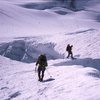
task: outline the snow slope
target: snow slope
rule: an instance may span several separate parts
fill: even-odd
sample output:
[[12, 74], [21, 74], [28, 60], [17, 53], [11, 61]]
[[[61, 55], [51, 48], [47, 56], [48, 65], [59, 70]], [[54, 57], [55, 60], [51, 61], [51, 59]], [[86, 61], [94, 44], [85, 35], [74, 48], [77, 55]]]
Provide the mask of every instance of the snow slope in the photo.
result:
[[[99, 92], [100, 90], [100, 72], [97, 70], [93, 68], [80, 66], [81, 65], [74, 65], [68, 66], [67, 63], [65, 65], [61, 65], [60, 63], [69, 62], [66, 60], [61, 59], [54, 61], [49, 61], [49, 65], [47, 70], [45, 73], [45, 75], [44, 82], [38, 82], [37, 74], [34, 70], [35, 68], [35, 64], [27, 64], [9, 60], [0, 56], [0, 99], [3, 100], [44, 100], [62, 100], [60, 99], [67, 100], [65, 99], [72, 100], [80, 100], [81, 97], [81, 100], [99, 100], [100, 98]], [[70, 62], [73, 63], [73, 61]], [[53, 64], [57, 63], [56, 64], [56, 65]], [[49, 76], [52, 75], [52, 77]], [[6, 60], [6, 64], [5, 62]]]
[[[85, 6], [85, 9], [77, 12], [74, 12], [64, 8], [60, 7], [54, 7], [50, 9], [41, 10], [24, 8], [19, 5], [36, 2], [35, 0], [1, 0], [0, 3], [0, 54], [3, 56], [0, 56], [0, 100], [100, 100], [100, 42], [100, 28], [99, 30], [100, 25], [99, 20], [100, 22], [99, 15], [100, 17], [99, 8], [99, 0], [95, 0], [91, 1], [88, 1], [92, 3], [87, 3], [87, 6]], [[46, 53], [48, 61], [48, 65], [43, 82], [38, 81], [37, 73], [35, 70], [35, 62], [41, 53]], [[4, 44], [10, 44], [8, 50], [6, 51], [10, 51], [11, 59], [15, 51], [18, 55], [21, 53], [21, 57], [20, 62], [4, 57], [3, 57], [6, 52]], [[66, 59], [67, 54], [66, 49], [67, 44], [73, 44], [73, 53], [75, 58], [78, 58], [74, 60]], [[20, 49], [19, 48], [23, 47], [28, 54], [32, 56], [31, 63], [22, 63], [29, 61], [29, 60], [24, 52], [20, 52], [16, 51]], [[37, 0], [38, 4], [45, 2], [45, 0]], [[21, 41], [25, 43], [16, 44], [15, 43]], [[2, 49], [4, 51], [2, 55], [1, 53]], [[15, 48], [12, 47], [15, 46]]]
[[[49, 35], [45, 36], [45, 38], [40, 36], [34, 37], [29, 37], [23, 38], [25, 37], [19, 38], [11, 39], [11, 41], [18, 40], [23, 40], [29, 43], [30, 48], [35, 46], [37, 50], [32, 52], [28, 52], [32, 55], [36, 54], [36, 57], [38, 57], [41, 52], [47, 55], [48, 61], [48, 65], [47, 69], [45, 73], [44, 82], [42, 82], [42, 83], [38, 81], [37, 72], [35, 72], [35, 67], [36, 67], [34, 62], [30, 64], [23, 63], [19, 62], [0, 56], [0, 99], [3, 100], [32, 100], [62, 100], [60, 99], [67, 100], [80, 100], [81, 97], [81, 100], [99, 100], [100, 98], [99, 92], [100, 90], [100, 46], [97, 45], [100, 45], [99, 34], [97, 30], [90, 29], [88, 30], [71, 33], [65, 33], [61, 34]], [[78, 59], [74, 60], [66, 59], [67, 54], [65, 50], [66, 44], [69, 43], [74, 45], [73, 50], [74, 56]], [[54, 60], [48, 56], [49, 55], [56, 56], [58, 55], [49, 48], [48, 49], [46, 48], [50, 46], [50, 43], [56, 45], [51, 48], [59, 54], [63, 56], [59, 57], [58, 57]], [[6, 38], [6, 40], [2, 38], [2, 39], [1, 43], [10, 42], [10, 38]], [[36, 53], [39, 49], [41, 51], [40, 53]], [[47, 45], [44, 44], [49, 44]]]
[[[84, 10], [77, 12], [76, 13], [66, 9], [62, 9], [61, 7], [55, 8], [57, 7], [54, 7], [50, 9], [46, 8], [45, 10], [41, 10], [33, 9], [23, 8], [17, 0], [12, 1], [8, 0], [1, 0], [0, 3], [0, 25], [1, 29], [0, 30], [0, 34], [4, 34], [2, 35], [0, 35], [0, 37], [9, 37], [14, 36], [12, 37], [29, 36], [34, 36], [48, 34], [54, 34], [62, 32], [71, 32], [78, 31], [82, 29], [93, 28], [99, 29], [100, 24], [99, 21], [99, 16], [100, 16], [99, 12], [100, 11], [96, 12], [93, 10], [96, 9], [96, 7], [94, 7], [100, 3], [96, 3], [96, 5], [94, 6], [91, 7], [91, 6]], [[34, 3], [36, 1], [32, 0], [31, 1], [31, 3]], [[26, 1], [23, 0], [24, 4], [27, 4]], [[92, 10], [92, 11], [87, 9], [92, 8]], [[98, 5], [98, 10], [99, 8], [99, 6]], [[94, 4], [94, 3], [95, 2], [91, 3]], [[45, 6], [47, 6], [46, 5], [42, 5]], [[92, 7], [93, 7], [95, 8], [93, 9]], [[39, 1], [38, 3], [40, 4]], [[48, 5], [50, 4], [46, 4]]]

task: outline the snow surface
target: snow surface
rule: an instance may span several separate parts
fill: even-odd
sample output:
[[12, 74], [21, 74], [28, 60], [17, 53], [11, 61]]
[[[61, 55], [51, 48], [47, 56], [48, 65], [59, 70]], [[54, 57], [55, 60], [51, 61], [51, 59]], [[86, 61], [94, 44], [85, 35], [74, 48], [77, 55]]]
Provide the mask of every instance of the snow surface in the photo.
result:
[[[36, 2], [40, 3], [47, 2], [46, 0], [8, 0], [0, 0], [0, 47], [3, 43], [7, 43], [15, 41], [23, 40], [28, 43], [29, 53], [36, 59], [38, 58], [39, 54], [43, 53], [47, 54], [48, 64], [43, 83], [38, 81], [37, 73], [35, 70], [35, 62], [30, 63], [26, 63], [20, 62], [1, 56], [0, 57], [0, 100], [100, 100], [100, 28], [100, 12], [99, 7], [100, 9], [100, 4], [99, 0], [89, 0], [87, 4], [83, 7], [86, 9], [75, 12], [61, 7], [54, 7], [50, 9], [39, 10], [35, 9], [30, 9], [22, 7], [21, 4], [24, 4]], [[67, 44], [73, 44], [73, 53], [76, 60], [67, 59], [66, 56], [67, 56], [66, 47]], [[31, 51], [35, 49], [37, 51]], [[82, 6], [83, 4], [79, 2]]]
[[[99, 18], [100, 14], [99, 11], [97, 10], [98, 12], [93, 11], [96, 9], [96, 4], [91, 7], [91, 6], [86, 9], [76, 13], [66, 9], [58, 9], [54, 7], [50, 9], [47, 9], [49, 8], [43, 10], [31, 9], [24, 8], [21, 6], [20, 5], [21, 3], [16, 0], [12, 1], [8, 0], [1, 0], [0, 3], [0, 34], [4, 34], [2, 35], [0, 35], [0, 37], [13, 37], [30, 36], [34, 36], [46, 34], [53, 34], [67, 32], [73, 32], [78, 31], [83, 29], [84, 30], [89, 28], [90, 29], [94, 29], [92, 28], [99, 29], [100, 23], [99, 24], [100, 19]], [[98, 10], [100, 7], [98, 1], [97, 4], [97, 8]], [[30, 0], [34, 2], [37, 0]], [[93, 7], [92, 9], [93, 6], [95, 8], [93, 10]], [[25, 5], [26, 4], [26, 0], [25, 1]], [[90, 4], [94, 4], [94, 1], [93, 3]], [[91, 10], [88, 9], [91, 8]], [[48, 3], [47, 5], [49, 5]], [[16, 4], [17, 3], [19, 4]], [[66, 15], [63, 15], [64, 14]]]

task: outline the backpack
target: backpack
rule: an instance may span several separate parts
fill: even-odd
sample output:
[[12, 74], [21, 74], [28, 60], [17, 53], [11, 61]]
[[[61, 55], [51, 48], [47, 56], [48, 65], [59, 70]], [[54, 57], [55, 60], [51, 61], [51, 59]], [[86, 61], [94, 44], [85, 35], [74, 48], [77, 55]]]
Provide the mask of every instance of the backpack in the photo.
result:
[[42, 55], [39, 56], [38, 63], [40, 67], [46, 67], [47, 65], [47, 60], [46, 56], [42, 54]]
[[66, 51], [70, 50], [69, 49], [68, 45], [66, 48]]

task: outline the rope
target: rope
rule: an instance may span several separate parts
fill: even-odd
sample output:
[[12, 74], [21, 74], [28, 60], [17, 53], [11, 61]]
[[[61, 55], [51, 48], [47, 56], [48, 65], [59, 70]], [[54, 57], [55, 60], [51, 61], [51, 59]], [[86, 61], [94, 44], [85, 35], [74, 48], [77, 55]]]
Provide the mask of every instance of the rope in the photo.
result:
[[52, 77], [47, 69], [46, 71], [50, 77], [51, 79]]

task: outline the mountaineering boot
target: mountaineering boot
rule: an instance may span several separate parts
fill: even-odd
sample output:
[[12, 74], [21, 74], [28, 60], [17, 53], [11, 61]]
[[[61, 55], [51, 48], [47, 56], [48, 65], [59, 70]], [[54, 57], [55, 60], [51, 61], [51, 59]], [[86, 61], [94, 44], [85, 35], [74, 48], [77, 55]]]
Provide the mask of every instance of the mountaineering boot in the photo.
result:
[[39, 81], [41, 81], [40, 77], [38, 80]]
[[43, 78], [41, 78], [40, 81], [43, 81]]

